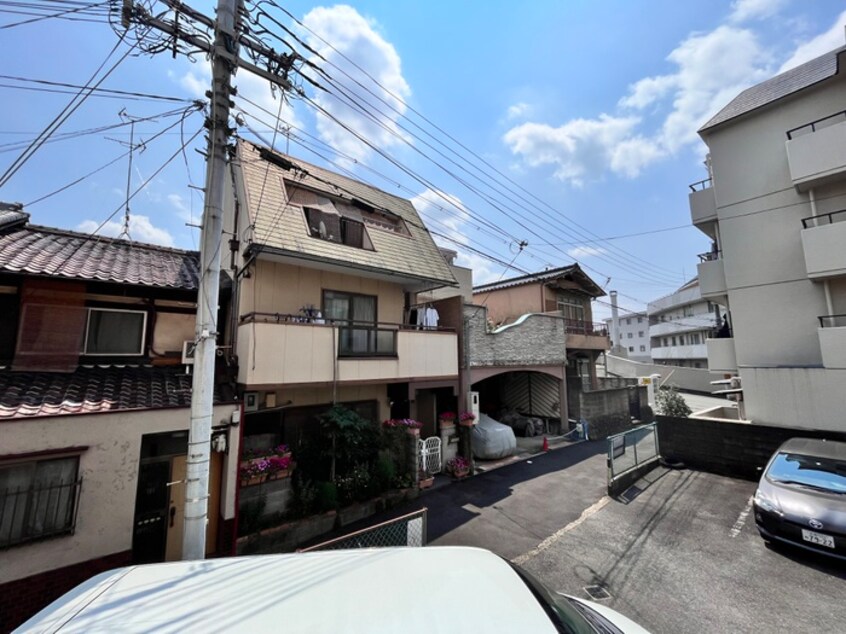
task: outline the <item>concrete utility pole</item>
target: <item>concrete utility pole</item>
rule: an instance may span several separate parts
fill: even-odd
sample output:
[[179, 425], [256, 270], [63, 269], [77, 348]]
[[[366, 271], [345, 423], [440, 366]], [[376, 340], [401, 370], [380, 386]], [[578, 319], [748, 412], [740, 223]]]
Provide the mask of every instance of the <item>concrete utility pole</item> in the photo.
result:
[[618, 294], [616, 290], [609, 291], [611, 303], [612, 320], [611, 329], [611, 335], [612, 339], [611, 344], [611, 351], [619, 353], [615, 348], [619, 347], [619, 322], [617, 298]]
[[208, 503], [211, 429], [212, 425], [217, 326], [226, 157], [230, 132], [228, 124], [231, 92], [230, 81], [234, 67], [221, 53], [226, 52], [238, 56], [237, 12], [241, 0], [218, 0], [214, 47], [212, 53], [212, 70], [211, 113], [208, 121], [209, 133], [204, 209], [202, 222], [201, 275], [198, 293], [190, 427], [188, 445], [182, 558], [186, 560], [203, 559], [205, 555]]
[[[186, 479], [182, 560], [204, 559], [208, 515], [209, 475], [216, 347], [221, 248], [223, 225], [224, 187], [230, 137], [233, 131], [229, 127], [230, 100], [235, 92], [231, 86], [231, 77], [239, 67], [266, 79], [284, 90], [293, 89], [287, 76], [298, 56], [281, 54], [242, 32], [243, 0], [217, 0], [217, 19], [213, 20], [178, 0], [161, 0], [177, 14], [172, 23], [150, 14], [143, 6], [124, 0], [122, 22], [127, 29], [131, 22], [142, 23], [173, 38], [173, 50], [175, 55], [178, 41], [209, 54], [212, 64], [211, 113], [206, 123], [209, 133], [201, 250], [201, 275], [198, 293], [190, 429], [189, 434]], [[254, 60], [260, 60], [267, 65], [266, 69], [238, 57], [241, 45], [248, 48]], [[210, 43], [197, 33], [204, 28], [214, 30], [214, 42]], [[191, 29], [180, 28], [179, 19], [190, 22]]]

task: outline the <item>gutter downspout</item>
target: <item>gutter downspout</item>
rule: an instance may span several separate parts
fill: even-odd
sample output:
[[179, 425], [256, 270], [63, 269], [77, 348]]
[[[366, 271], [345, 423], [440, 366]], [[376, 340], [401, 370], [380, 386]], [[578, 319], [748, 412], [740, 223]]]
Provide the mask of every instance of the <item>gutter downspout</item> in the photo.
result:
[[[830, 290], [830, 284], [828, 279], [824, 279], [823, 283], [827, 312], [828, 315], [834, 315], [833, 303]], [[817, 217], [817, 209], [816, 205], [815, 192], [812, 187], [809, 191], [809, 199], [812, 215], [813, 217]]]

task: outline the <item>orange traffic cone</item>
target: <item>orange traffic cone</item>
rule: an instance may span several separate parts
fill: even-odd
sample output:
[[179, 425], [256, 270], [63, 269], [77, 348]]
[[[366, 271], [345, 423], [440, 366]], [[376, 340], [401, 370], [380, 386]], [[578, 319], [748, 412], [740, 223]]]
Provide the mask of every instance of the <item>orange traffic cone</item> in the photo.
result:
[[546, 452], [549, 451], [549, 445], [548, 440], [546, 436], [544, 436], [543, 441], [542, 447], [542, 451]]

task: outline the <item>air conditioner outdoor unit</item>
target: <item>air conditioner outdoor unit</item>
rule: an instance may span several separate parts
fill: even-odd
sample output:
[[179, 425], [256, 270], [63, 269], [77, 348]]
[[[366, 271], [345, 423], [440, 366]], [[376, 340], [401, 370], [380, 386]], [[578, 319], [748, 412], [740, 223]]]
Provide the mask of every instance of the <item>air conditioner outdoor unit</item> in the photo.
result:
[[183, 342], [182, 353], [182, 363], [184, 364], [193, 365], [194, 363], [196, 345], [193, 340], [187, 340]]

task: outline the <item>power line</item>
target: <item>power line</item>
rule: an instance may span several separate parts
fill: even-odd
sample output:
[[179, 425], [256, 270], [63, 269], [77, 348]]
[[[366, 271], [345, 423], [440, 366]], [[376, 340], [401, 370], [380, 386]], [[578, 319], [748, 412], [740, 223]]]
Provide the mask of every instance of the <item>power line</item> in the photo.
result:
[[[97, 88], [92, 90], [92, 96], [117, 98], [126, 97], [168, 101], [179, 103], [186, 103], [194, 101], [193, 99], [122, 90], [114, 89]], [[79, 90], [84, 90], [87, 86], [61, 82], [7, 75], [0, 75], [0, 79], [64, 88]], [[34, 91], [51, 92], [58, 94], [74, 94], [69, 90], [58, 90], [38, 89], [34, 87], [16, 86], [9, 84], [0, 84], [3, 87]]]
[[[104, 22], [104, 20], [98, 20], [71, 18], [65, 17], [70, 14], [83, 13], [86, 15], [97, 15], [101, 12], [91, 10], [100, 7], [106, 7], [110, 4], [110, 0], [106, 0], [98, 3], [84, 5], [58, 12], [46, 15], [41, 15], [37, 13], [7, 10], [0, 10], [0, 13], [6, 13], [37, 16], [30, 19], [4, 25], [0, 26], [0, 30], [2, 30], [24, 25], [48, 19], [59, 18], [67, 19], [76, 21], [97, 22]], [[0, 3], [0, 6], [6, 6], [18, 4], [19, 3]], [[102, 13], [104, 17], [108, 15], [108, 10]], [[36, 5], [31, 5], [31, 8], [36, 8]], [[42, 7], [46, 9], [49, 7]]]

